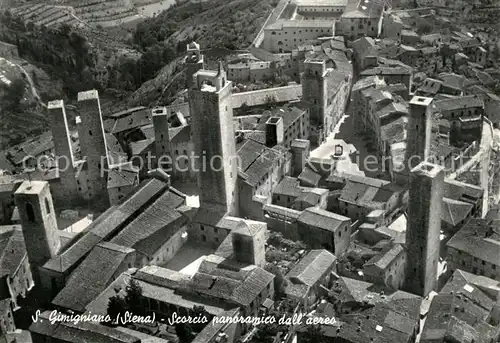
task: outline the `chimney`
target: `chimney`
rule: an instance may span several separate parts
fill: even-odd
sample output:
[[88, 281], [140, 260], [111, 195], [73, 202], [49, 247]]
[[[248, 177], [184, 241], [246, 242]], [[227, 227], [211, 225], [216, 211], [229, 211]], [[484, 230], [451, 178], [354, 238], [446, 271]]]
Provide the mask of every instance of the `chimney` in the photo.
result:
[[283, 144], [284, 140], [284, 130], [283, 119], [280, 117], [274, 116], [269, 118], [266, 124], [266, 146], [271, 148], [276, 145]]

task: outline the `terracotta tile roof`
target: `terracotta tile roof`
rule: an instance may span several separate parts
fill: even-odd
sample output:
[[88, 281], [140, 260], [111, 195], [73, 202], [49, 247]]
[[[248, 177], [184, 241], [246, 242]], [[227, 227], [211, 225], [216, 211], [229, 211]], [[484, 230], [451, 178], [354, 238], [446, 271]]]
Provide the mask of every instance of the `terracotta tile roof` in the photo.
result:
[[87, 305], [96, 297], [113, 281], [113, 277], [129, 267], [122, 265], [127, 257], [135, 252], [131, 249], [104, 242], [94, 247], [88, 256], [78, 267], [72, 274], [65, 286], [57, 295], [52, 302], [53, 305], [81, 313], [85, 312]]

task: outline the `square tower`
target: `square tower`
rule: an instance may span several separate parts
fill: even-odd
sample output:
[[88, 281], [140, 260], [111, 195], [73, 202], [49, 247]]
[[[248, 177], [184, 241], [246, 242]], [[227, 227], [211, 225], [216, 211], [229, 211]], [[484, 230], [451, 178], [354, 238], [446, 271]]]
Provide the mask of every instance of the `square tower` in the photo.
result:
[[204, 69], [204, 57], [201, 53], [200, 46], [194, 41], [187, 45], [187, 54], [185, 60], [186, 65], [187, 69], [186, 75], [187, 79], [187, 85], [186, 85], [188, 89], [192, 87], [193, 83], [193, 75], [199, 70]]
[[192, 116], [191, 123], [192, 136], [196, 158], [195, 162], [198, 173], [198, 186], [200, 190], [200, 206], [216, 207], [227, 212], [232, 215], [237, 215], [238, 210], [237, 177], [238, 169], [235, 143], [235, 138], [231, 97], [232, 93], [232, 82], [227, 80], [227, 76], [220, 62], [218, 71], [199, 70], [193, 77], [193, 86], [190, 90], [189, 98], [190, 102], [190, 111]]
[[424, 297], [431, 291], [435, 289], [437, 284], [437, 271], [440, 249], [441, 210], [444, 188], [444, 167], [424, 162], [411, 170], [408, 211], [408, 223], [406, 233], [406, 245], [409, 258], [407, 262], [405, 287], [407, 291]]
[[152, 110], [152, 118], [155, 135], [155, 149], [157, 165], [160, 169], [161, 168], [168, 173], [172, 173], [174, 171], [172, 169], [171, 148], [169, 132], [168, 112], [166, 107], [157, 107]]
[[56, 218], [51, 194], [48, 182], [44, 181], [24, 181], [14, 194], [15, 202], [19, 212], [27, 253], [35, 283], [39, 282], [39, 278], [38, 268], [50, 259], [55, 257], [60, 248], [60, 243]]
[[405, 159], [405, 170], [410, 171], [420, 163], [426, 161], [429, 153], [431, 133], [431, 121], [430, 119], [432, 98], [414, 96], [410, 102], [409, 117], [407, 129], [407, 143]]
[[51, 128], [55, 151], [58, 174], [63, 192], [59, 192], [63, 197], [63, 199], [55, 199], [58, 203], [67, 201], [73, 198], [78, 194], [77, 189], [77, 185], [74, 173], [74, 159], [64, 103], [63, 100], [55, 100], [49, 102], [47, 107], [48, 109], [51, 122]]
[[99, 204], [105, 207], [109, 206], [107, 191], [107, 179], [106, 172], [109, 166], [108, 157], [107, 152], [108, 152], [103, 125], [99, 96], [97, 89], [78, 93], [78, 97], [80, 116], [81, 121], [79, 134], [81, 146], [86, 155], [87, 171], [87, 194], [89, 199], [100, 199]]
[[291, 143], [292, 159], [292, 176], [297, 177], [303, 171], [307, 164], [307, 160], [310, 154], [310, 142], [307, 140], [296, 139]]
[[232, 241], [235, 260], [239, 262], [257, 266], [264, 268], [266, 262], [265, 257], [265, 244], [266, 240], [265, 236], [267, 229], [267, 224], [262, 222], [246, 220], [241, 220], [236, 229], [232, 233]]
[[310, 110], [311, 129], [315, 128], [317, 133], [319, 129], [318, 139], [318, 145], [323, 139], [322, 128], [328, 127], [329, 124], [325, 113], [327, 93], [326, 80], [326, 61], [319, 59], [306, 59], [304, 63], [304, 70], [301, 83], [303, 91], [303, 95], [302, 99], [306, 103]]
[[274, 116], [268, 119], [266, 123], [266, 136], [265, 134], [266, 142], [266, 146], [271, 148], [279, 144], [283, 144], [284, 140], [284, 129], [283, 118]]

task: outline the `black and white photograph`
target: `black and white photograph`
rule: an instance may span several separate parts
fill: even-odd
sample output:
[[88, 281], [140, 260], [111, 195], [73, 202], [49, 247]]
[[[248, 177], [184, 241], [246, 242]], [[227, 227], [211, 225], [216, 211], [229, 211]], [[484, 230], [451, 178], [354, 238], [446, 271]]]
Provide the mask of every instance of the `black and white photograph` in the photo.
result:
[[500, 343], [500, 0], [0, 0], [0, 343]]

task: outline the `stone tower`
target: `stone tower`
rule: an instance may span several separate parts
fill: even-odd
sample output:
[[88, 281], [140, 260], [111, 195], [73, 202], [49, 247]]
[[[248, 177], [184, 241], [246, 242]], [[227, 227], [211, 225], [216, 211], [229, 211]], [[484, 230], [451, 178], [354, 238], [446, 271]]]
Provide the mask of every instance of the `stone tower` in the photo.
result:
[[57, 165], [60, 181], [60, 186], [63, 191], [58, 193], [62, 196], [62, 199], [54, 199], [58, 204], [73, 199], [77, 194], [77, 185], [74, 170], [74, 159], [64, 104], [63, 100], [55, 100], [48, 103], [48, 109], [51, 122], [51, 128], [55, 151]]
[[284, 129], [283, 118], [275, 116], [268, 119], [266, 123], [266, 146], [272, 148], [279, 144], [283, 144], [284, 140]]
[[197, 71], [204, 68], [204, 57], [201, 53], [200, 46], [194, 41], [187, 45], [187, 55], [185, 59], [187, 70], [186, 74], [187, 82], [186, 86], [188, 89], [192, 87], [193, 76]]
[[109, 166], [107, 151], [108, 152], [103, 125], [99, 96], [97, 89], [84, 92], [78, 93], [79, 110], [81, 122], [79, 135], [82, 148], [81, 150], [85, 152], [87, 166], [86, 170], [87, 184], [87, 195], [89, 199], [95, 199], [100, 201], [96, 204], [100, 207], [109, 207], [107, 191], [107, 170]]
[[266, 243], [265, 235], [267, 228], [267, 224], [262, 222], [246, 220], [241, 220], [236, 229], [232, 233], [232, 239], [234, 255], [235, 260], [239, 262], [258, 266], [262, 268], [265, 266], [265, 241]]
[[155, 135], [155, 146], [156, 160], [159, 168], [161, 168], [169, 174], [173, 173], [172, 167], [171, 152], [171, 148], [169, 132], [168, 112], [166, 107], [157, 107], [152, 110], [152, 118]]
[[310, 142], [307, 140], [296, 139], [291, 143], [292, 159], [292, 176], [296, 177], [300, 175], [300, 174], [307, 165], [307, 160], [310, 154]]
[[431, 118], [430, 120], [432, 98], [414, 96], [410, 102], [408, 127], [407, 131], [408, 133], [405, 160], [405, 167], [408, 173], [420, 163], [427, 159], [430, 147], [431, 129]]
[[312, 133], [312, 139], [313, 143], [320, 144], [328, 133], [328, 129], [331, 124], [330, 121], [325, 112], [326, 104], [325, 105], [327, 91], [326, 82], [326, 61], [319, 59], [307, 59], [304, 63], [304, 71], [301, 82], [303, 91], [303, 95], [302, 99], [306, 103], [310, 110], [310, 117]]
[[55, 257], [60, 247], [60, 243], [56, 218], [51, 194], [48, 182], [44, 181], [24, 181], [14, 194], [15, 202], [19, 212], [27, 253], [35, 283], [39, 282], [39, 275], [38, 268], [50, 259]]
[[211, 208], [217, 207], [231, 215], [237, 215], [238, 210], [237, 177], [238, 168], [236, 154], [231, 97], [232, 91], [232, 82], [228, 81], [221, 62], [217, 71], [201, 70], [193, 75], [193, 86], [190, 90], [189, 98], [192, 117], [191, 128], [196, 158], [195, 162], [198, 173], [198, 185], [200, 189], [200, 206]]
[[405, 283], [405, 290], [424, 297], [437, 286], [437, 271], [440, 249], [441, 211], [444, 187], [444, 167], [424, 162], [412, 169], [410, 176], [410, 182], [408, 212], [408, 223], [406, 233], [407, 261]]

